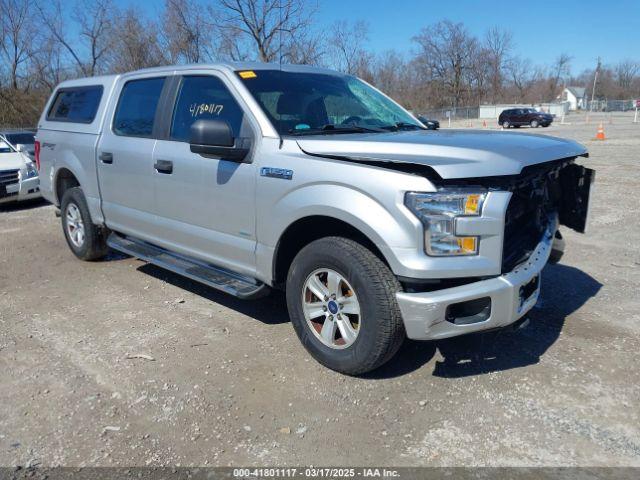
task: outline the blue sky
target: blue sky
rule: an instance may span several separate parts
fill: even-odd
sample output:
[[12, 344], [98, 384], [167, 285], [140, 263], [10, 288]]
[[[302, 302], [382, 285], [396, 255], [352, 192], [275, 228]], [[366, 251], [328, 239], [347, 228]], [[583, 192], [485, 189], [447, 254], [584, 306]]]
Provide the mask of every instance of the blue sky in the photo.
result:
[[[377, 52], [393, 49], [402, 52], [409, 52], [414, 46], [411, 39], [423, 26], [445, 19], [463, 22], [473, 34], [482, 35], [487, 28], [495, 25], [512, 30], [517, 52], [523, 57], [531, 60], [533, 64], [549, 64], [561, 51], [572, 55], [572, 73], [576, 74], [586, 68], [594, 68], [597, 56], [601, 56], [605, 64], [612, 64], [627, 57], [640, 61], [640, 0], [533, 0], [498, 1], [486, 0], [318, 0], [318, 19], [320, 23], [329, 25], [337, 20], [364, 20], [369, 23], [370, 31], [368, 47]], [[135, 2], [119, 0], [120, 4], [134, 4], [143, 6], [149, 12], [156, 11], [162, 4], [161, 0], [139, 0]]]

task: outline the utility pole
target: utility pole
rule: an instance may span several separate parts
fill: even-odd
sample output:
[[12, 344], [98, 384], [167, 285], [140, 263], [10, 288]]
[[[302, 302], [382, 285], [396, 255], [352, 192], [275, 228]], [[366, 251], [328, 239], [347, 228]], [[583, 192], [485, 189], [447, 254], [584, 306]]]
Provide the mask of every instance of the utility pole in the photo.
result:
[[598, 76], [601, 66], [601, 59], [599, 56], [597, 59], [597, 66], [595, 71], [593, 84], [592, 91], [590, 110], [590, 112], [593, 112], [593, 104], [594, 100], [597, 81]]

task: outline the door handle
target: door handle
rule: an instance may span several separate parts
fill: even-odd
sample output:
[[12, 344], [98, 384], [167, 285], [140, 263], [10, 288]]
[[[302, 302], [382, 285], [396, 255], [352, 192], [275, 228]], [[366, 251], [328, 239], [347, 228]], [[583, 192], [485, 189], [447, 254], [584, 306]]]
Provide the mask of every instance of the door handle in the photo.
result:
[[109, 152], [102, 152], [99, 157], [100, 161], [105, 164], [112, 164], [113, 162], [113, 154]]
[[157, 160], [154, 165], [154, 167], [158, 173], [167, 174], [172, 174], [173, 170], [173, 163], [172, 161], [164, 160]]

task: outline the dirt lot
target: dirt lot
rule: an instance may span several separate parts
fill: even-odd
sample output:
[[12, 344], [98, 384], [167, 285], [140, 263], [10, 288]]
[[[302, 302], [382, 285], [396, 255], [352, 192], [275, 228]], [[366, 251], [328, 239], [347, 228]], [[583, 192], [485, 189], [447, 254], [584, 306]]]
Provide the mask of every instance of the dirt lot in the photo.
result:
[[[0, 209], [0, 465], [267, 465], [640, 465], [640, 375], [637, 362], [640, 345], [640, 225], [637, 208], [640, 191], [640, 125], [623, 116], [604, 117], [607, 141], [595, 143], [596, 124], [584, 124], [584, 117], [567, 118], [571, 125], [556, 125], [536, 132], [573, 138], [588, 145], [597, 180], [589, 235], [567, 233], [568, 251], [561, 264], [545, 268], [542, 297], [527, 330], [433, 343], [408, 342], [394, 361], [366, 378], [350, 378], [327, 370], [310, 359], [295, 337], [280, 294], [255, 302], [241, 302], [128, 257], [114, 255], [100, 263], [80, 263], [68, 250], [53, 208], [41, 203]], [[138, 354], [150, 355], [155, 360], [126, 358]]]

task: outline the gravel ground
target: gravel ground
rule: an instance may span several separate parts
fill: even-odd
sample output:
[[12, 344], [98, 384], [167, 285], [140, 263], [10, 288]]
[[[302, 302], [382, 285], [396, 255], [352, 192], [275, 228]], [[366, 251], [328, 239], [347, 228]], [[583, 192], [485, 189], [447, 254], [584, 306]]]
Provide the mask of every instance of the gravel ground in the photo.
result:
[[585, 236], [566, 231], [568, 251], [561, 263], [544, 269], [541, 303], [532, 312], [530, 326], [522, 331], [464, 337], [444, 342], [407, 342], [394, 361], [365, 378], [345, 377], [319, 366], [302, 349], [289, 323], [282, 294], [253, 302], [240, 301], [131, 258], [113, 254], [104, 262], [84, 263], [75, 259], [65, 244], [53, 207], [42, 203], [0, 208], [0, 465], [84, 466], [259, 465], [590, 465], [640, 465], [640, 375], [635, 361], [639, 350], [640, 227], [636, 210], [640, 193], [640, 124], [632, 125], [630, 116], [603, 117], [608, 140], [596, 143], [594, 118], [570, 117], [571, 125], [553, 125], [543, 133], [573, 138], [588, 145], [592, 157], [584, 161], [598, 170], [590, 232]]

